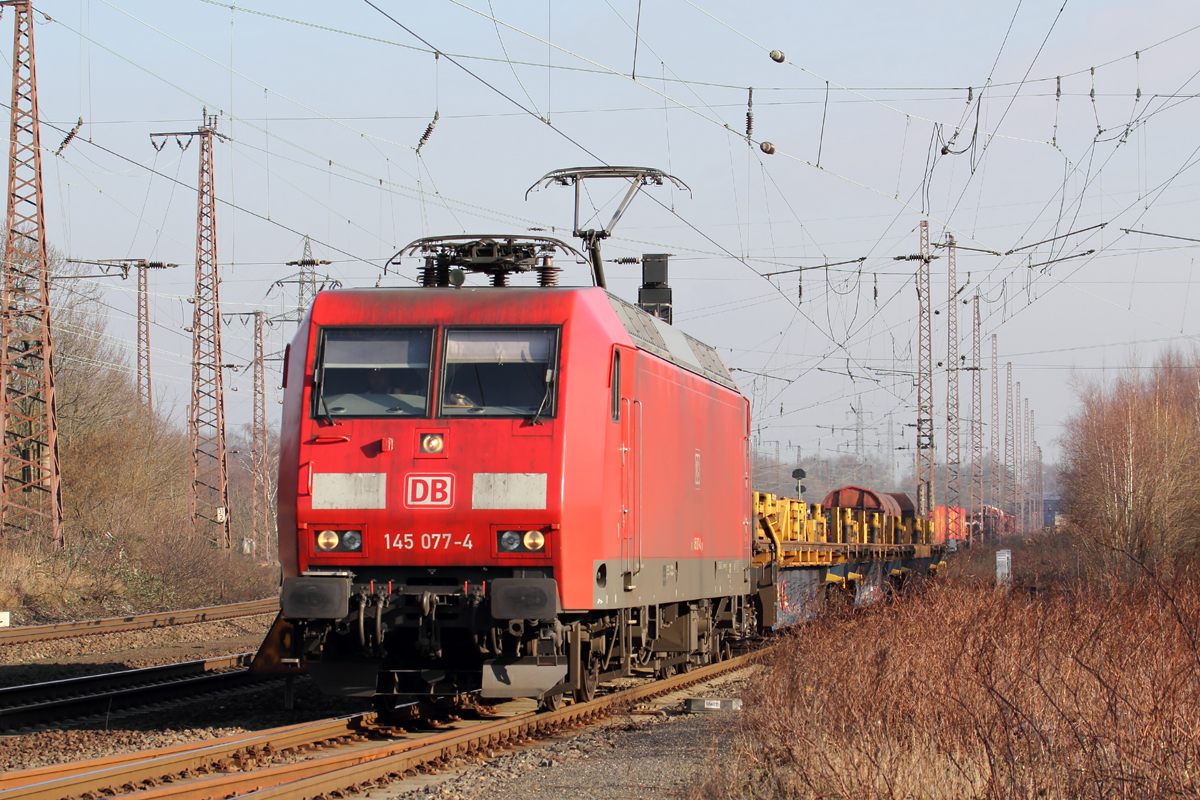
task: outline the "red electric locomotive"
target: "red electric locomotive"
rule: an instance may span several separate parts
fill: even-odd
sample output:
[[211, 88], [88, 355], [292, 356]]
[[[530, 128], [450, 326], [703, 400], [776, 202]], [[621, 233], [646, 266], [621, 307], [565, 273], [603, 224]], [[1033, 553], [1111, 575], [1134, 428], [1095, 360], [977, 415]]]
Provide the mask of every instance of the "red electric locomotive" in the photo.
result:
[[[555, 253], [585, 258], [561, 241], [540, 237], [450, 237], [416, 242], [403, 252], [424, 258], [420, 288], [321, 291], [287, 351], [278, 497], [283, 618], [293, 625], [288, 662], [301, 663], [326, 692], [386, 698], [445, 697], [478, 691], [484, 697], [534, 697], [553, 708], [564, 694], [590, 699], [598, 682], [646, 665], [664, 673], [719, 659], [755, 622], [749, 599], [757, 581], [750, 562], [749, 405], [714, 351], [648, 312], [597, 288], [556, 287]], [[507, 287], [516, 272], [537, 275], [538, 286]], [[490, 287], [464, 287], [466, 273], [489, 275]], [[598, 247], [586, 259], [599, 272]]]

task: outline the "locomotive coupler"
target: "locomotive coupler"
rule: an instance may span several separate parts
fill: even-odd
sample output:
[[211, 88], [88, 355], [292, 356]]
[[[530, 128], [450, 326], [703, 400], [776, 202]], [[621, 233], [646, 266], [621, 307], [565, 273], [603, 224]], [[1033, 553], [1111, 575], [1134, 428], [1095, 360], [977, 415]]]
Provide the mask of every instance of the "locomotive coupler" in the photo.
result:
[[551, 623], [543, 624], [539, 629], [536, 647], [536, 655], [556, 655], [562, 644], [562, 626], [557, 618]]

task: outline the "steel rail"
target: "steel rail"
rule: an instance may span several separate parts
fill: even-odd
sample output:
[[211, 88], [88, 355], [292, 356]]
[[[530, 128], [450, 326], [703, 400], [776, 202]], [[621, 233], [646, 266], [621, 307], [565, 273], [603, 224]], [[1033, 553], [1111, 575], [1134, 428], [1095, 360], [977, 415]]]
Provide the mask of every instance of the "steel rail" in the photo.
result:
[[279, 608], [279, 598], [267, 598], [260, 600], [186, 610], [175, 611], [45, 625], [0, 629], [0, 645], [68, 638], [94, 634], [130, 631], [221, 620], [277, 612]]
[[553, 731], [587, 724], [650, 699], [746, 666], [760, 653], [754, 653], [550, 712], [527, 712], [462, 728], [376, 744], [339, 747], [325, 756], [236, 773], [223, 772], [194, 779], [178, 778], [179, 774], [262, 748], [277, 751], [370, 733], [371, 714], [236, 736], [212, 742], [114, 757], [71, 766], [68, 773], [49, 767], [12, 775], [14, 788], [0, 794], [6, 800], [46, 800], [85, 793], [135, 791], [139, 800], [190, 800], [246, 794], [258, 798], [312, 796], [345, 788], [486, 749], [514, 746]]
[[135, 785], [158, 781], [168, 776], [206, 768], [225, 760], [233, 761], [257, 748], [279, 751], [301, 747], [366, 732], [374, 714], [357, 714], [328, 720], [290, 725], [272, 729], [232, 735], [213, 740], [175, 745], [157, 750], [133, 752], [68, 764], [61, 764], [10, 772], [0, 779], [0, 796], [7, 800], [41, 800], [82, 795], [99, 787]]
[[276, 676], [251, 675], [247, 668], [254, 653], [241, 654], [67, 679], [0, 689], [0, 730], [14, 730], [45, 722], [127, 709], [153, 702], [166, 696], [175, 696], [182, 692], [212, 692], [271, 679]]
[[[360, 750], [356, 762], [330, 770], [331, 763], [318, 759], [303, 764], [325, 764], [321, 771], [307, 770], [310, 776], [264, 787], [258, 771], [245, 776], [238, 794], [257, 783], [260, 787], [243, 796], [263, 800], [282, 798], [296, 800], [344, 790], [390, 775], [403, 773], [430, 763], [448, 763], [451, 759], [544, 736], [559, 730], [582, 726], [642, 702], [747, 666], [760, 657], [763, 651], [758, 651], [599, 698], [553, 711], [519, 716], [511, 719], [469, 728], [451, 735], [439, 736], [440, 741], [418, 740], [397, 746], [373, 748], [373, 752]], [[165, 795], [141, 795], [147, 800]]]

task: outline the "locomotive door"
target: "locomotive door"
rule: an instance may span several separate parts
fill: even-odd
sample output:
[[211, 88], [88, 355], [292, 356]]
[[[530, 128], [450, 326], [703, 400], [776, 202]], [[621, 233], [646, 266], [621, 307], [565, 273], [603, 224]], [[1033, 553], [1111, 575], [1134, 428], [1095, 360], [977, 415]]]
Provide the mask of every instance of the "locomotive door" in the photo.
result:
[[640, 371], [640, 351], [620, 348], [619, 352], [624, 368], [619, 375], [620, 387], [620, 410], [622, 469], [621, 492], [621, 569], [625, 591], [635, 589], [637, 575], [642, 567], [642, 472], [643, 406], [637, 391], [637, 378]]

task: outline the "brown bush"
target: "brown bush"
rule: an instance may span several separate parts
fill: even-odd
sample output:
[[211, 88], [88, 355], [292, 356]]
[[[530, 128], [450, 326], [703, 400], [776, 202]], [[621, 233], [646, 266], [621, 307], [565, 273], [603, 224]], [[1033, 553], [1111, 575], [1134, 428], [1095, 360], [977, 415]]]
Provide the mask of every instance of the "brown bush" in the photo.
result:
[[[191, 540], [188, 516], [190, 453], [185, 430], [161, 412], [152, 415], [138, 402], [135, 376], [123, 347], [106, 335], [104, 307], [94, 285], [71, 279], [71, 267], [55, 261], [59, 278], [54, 284], [55, 374], [66, 549], [55, 550], [44, 531], [7, 531], [0, 548], [0, 608], [12, 611], [19, 622], [185, 607], [269, 596], [277, 586], [277, 570]], [[250, 514], [234, 506], [234, 519]]]
[[1200, 354], [1188, 356], [1173, 350], [1165, 352], [1145, 375], [1133, 368], [1110, 384], [1083, 382], [1075, 386], [1080, 408], [1068, 421], [1062, 438], [1067, 517], [1075, 530], [1113, 552], [1113, 563], [1132, 568], [1151, 562], [1167, 564], [1178, 554], [1195, 554], [1200, 544]]
[[948, 581], [902, 603], [821, 619], [787, 636], [752, 683], [740, 733], [732, 749], [693, 794], [705, 798], [1129, 798], [1196, 797], [1200, 791], [1200, 656], [1195, 637], [1200, 621], [1200, 584], [1181, 573], [1167, 586], [1148, 578], [1133, 583], [1111, 582], [1106, 588], [1030, 600], [1019, 593], [1001, 593], [972, 580]]

